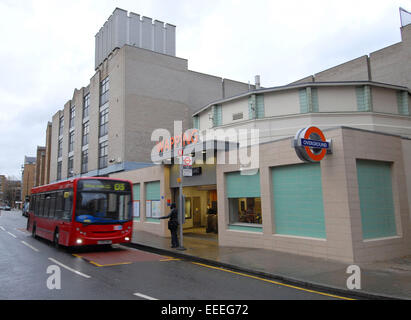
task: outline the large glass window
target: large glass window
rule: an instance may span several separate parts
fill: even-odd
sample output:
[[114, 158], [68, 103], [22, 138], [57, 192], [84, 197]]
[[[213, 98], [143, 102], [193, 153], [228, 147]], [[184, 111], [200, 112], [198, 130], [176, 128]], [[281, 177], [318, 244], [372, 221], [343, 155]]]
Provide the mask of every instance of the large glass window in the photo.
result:
[[89, 138], [89, 121], [83, 123], [82, 134], [82, 145], [84, 146], [88, 144]]
[[100, 106], [103, 106], [109, 99], [109, 77], [106, 77], [105, 79], [101, 81], [100, 90]]
[[88, 171], [88, 150], [86, 150], [82, 152], [81, 165], [81, 173], [87, 173]]
[[262, 216], [260, 192], [260, 177], [259, 173], [252, 175], [243, 175], [239, 172], [226, 173], [226, 183], [227, 195], [229, 203], [229, 221], [230, 225], [253, 224], [258, 225], [262, 225]]
[[74, 174], [73, 167], [74, 163], [74, 159], [72, 156], [68, 158], [68, 166], [67, 175], [68, 177], [72, 177]]
[[105, 110], [100, 111], [100, 118], [99, 133], [100, 138], [108, 133], [108, 108], [103, 109]]
[[153, 182], [149, 182], [145, 184], [146, 190], [146, 218], [152, 218], [159, 217], [161, 216], [160, 187], [160, 181], [155, 181]]
[[254, 198], [229, 198], [230, 216], [230, 223], [245, 223], [258, 224], [262, 224], [261, 198], [258, 197]]
[[57, 180], [61, 180], [62, 176], [62, 163], [60, 160], [57, 164]]
[[71, 106], [70, 109], [70, 115], [69, 124], [69, 128], [73, 128], [74, 127], [75, 113], [75, 106]]
[[59, 119], [59, 136], [63, 135], [64, 125], [64, 116], [61, 116]]
[[58, 158], [62, 157], [62, 151], [63, 147], [62, 143], [63, 144], [62, 140], [61, 138], [58, 142]]
[[114, 223], [126, 221], [132, 219], [132, 206], [130, 194], [126, 194], [106, 192], [79, 192], [77, 196], [76, 217], [76, 221], [86, 223]]
[[83, 119], [87, 117], [88, 117], [89, 113], [90, 99], [90, 94], [88, 94], [84, 97], [83, 112]]
[[99, 169], [101, 169], [107, 167], [108, 149], [108, 142], [106, 141], [99, 144]]
[[74, 131], [72, 131], [71, 133], [70, 131], [69, 138], [69, 143], [68, 152], [72, 152], [74, 149]]

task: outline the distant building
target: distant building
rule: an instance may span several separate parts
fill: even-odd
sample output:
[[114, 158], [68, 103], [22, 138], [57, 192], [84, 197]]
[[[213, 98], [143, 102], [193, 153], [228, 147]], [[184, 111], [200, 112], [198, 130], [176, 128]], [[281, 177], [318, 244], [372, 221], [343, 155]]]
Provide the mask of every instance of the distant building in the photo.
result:
[[52, 145], [51, 147], [52, 129], [52, 123], [48, 121], [46, 132], [46, 137], [45, 164], [44, 168], [45, 172], [44, 174], [45, 178], [44, 184], [49, 184], [50, 182], [50, 167], [51, 155], [51, 151]]
[[5, 175], [0, 175], [0, 204], [4, 203], [4, 194], [6, 186], [7, 179]]
[[31, 157], [25, 156], [24, 161], [24, 163], [22, 167], [22, 173], [21, 194], [21, 198], [23, 202], [27, 196], [31, 195], [31, 189], [35, 186], [36, 172], [36, 159], [35, 157]]
[[36, 164], [35, 177], [35, 181], [34, 186], [40, 186], [46, 184], [46, 147], [44, 147], [38, 146], [37, 149]]

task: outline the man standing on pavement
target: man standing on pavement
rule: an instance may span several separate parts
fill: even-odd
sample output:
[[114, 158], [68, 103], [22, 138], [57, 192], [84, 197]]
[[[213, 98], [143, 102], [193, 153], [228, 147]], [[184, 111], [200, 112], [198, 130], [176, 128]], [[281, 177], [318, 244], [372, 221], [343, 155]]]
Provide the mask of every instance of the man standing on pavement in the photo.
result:
[[172, 203], [170, 207], [171, 208], [171, 212], [166, 216], [160, 217], [156, 219], [165, 219], [169, 218], [168, 225], [168, 229], [170, 230], [171, 234], [171, 240], [172, 248], [176, 248], [179, 247], [179, 242], [177, 233], [179, 224], [178, 219], [178, 211], [176, 208], [176, 204]]

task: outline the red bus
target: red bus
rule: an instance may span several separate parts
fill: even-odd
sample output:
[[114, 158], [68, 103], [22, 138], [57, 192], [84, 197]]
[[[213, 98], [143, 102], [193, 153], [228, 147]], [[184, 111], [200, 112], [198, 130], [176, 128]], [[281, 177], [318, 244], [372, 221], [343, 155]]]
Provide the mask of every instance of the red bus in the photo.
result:
[[87, 177], [88, 178], [79, 178], [33, 188], [31, 196], [27, 227], [34, 237], [40, 237], [52, 241], [56, 247], [60, 245], [70, 247], [74, 246], [125, 243], [130, 243], [133, 229], [132, 222], [133, 217], [132, 210], [132, 185], [130, 181], [116, 179]]

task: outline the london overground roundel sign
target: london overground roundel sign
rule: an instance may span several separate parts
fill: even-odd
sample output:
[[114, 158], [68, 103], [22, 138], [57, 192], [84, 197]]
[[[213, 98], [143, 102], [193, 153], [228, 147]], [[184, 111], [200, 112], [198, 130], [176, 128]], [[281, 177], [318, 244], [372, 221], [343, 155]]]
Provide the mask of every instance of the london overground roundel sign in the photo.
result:
[[331, 153], [331, 140], [326, 140], [324, 134], [318, 127], [310, 126], [299, 130], [297, 133], [293, 142], [293, 145], [296, 151], [297, 156], [303, 161], [308, 162], [318, 162], [322, 160], [327, 153]]

